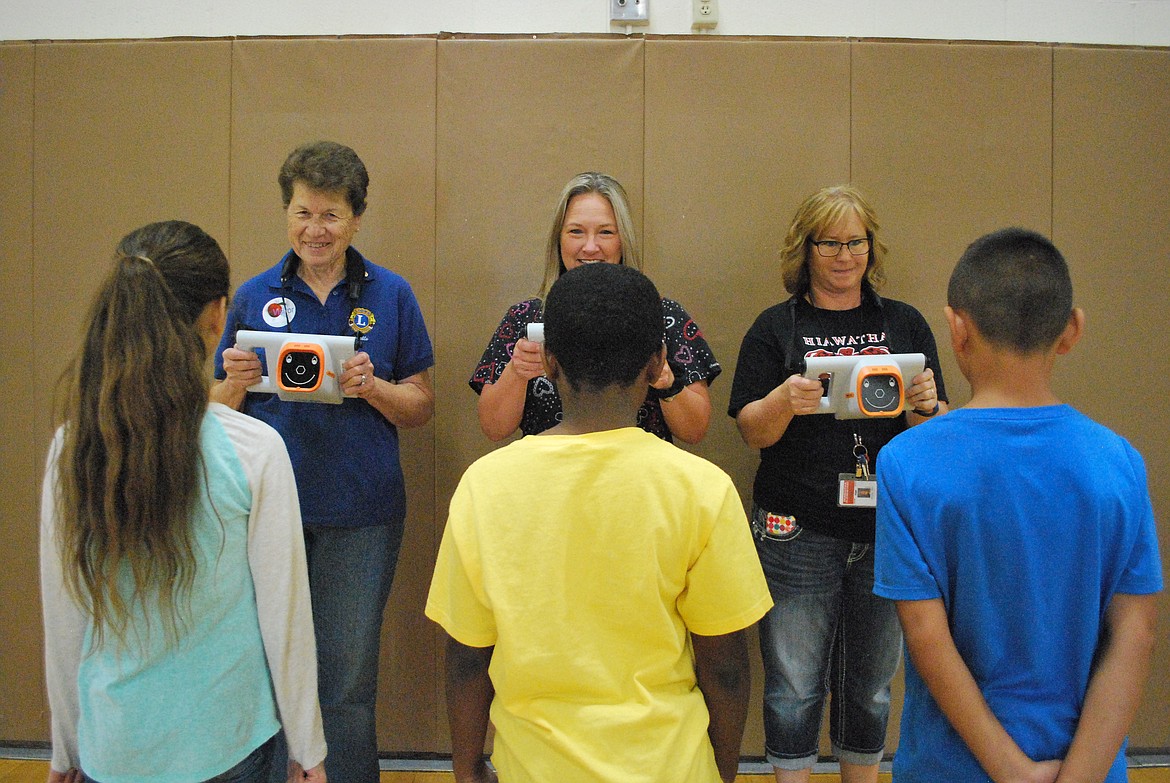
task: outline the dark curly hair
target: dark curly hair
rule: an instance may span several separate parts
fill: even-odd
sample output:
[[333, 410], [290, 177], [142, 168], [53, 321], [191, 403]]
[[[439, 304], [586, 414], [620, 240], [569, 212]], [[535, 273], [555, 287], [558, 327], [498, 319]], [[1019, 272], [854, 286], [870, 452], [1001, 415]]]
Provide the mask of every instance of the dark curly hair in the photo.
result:
[[662, 348], [664, 335], [661, 297], [652, 282], [638, 271], [626, 265], [595, 263], [580, 266], [560, 276], [549, 291], [544, 310], [546, 348], [556, 359], [573, 390], [599, 390], [615, 385], [625, 388], [635, 383], [657, 351]]

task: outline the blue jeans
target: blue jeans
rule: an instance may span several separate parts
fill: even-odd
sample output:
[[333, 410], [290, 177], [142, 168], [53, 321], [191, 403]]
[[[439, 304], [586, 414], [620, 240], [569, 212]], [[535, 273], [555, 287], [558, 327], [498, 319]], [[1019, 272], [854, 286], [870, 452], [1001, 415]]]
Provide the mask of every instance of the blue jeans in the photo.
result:
[[777, 768], [794, 771], [811, 767], [818, 758], [819, 735], [826, 694], [830, 695], [830, 738], [838, 760], [861, 765], [877, 764], [883, 756], [889, 712], [890, 684], [900, 661], [902, 636], [893, 602], [873, 595], [873, 545], [838, 540], [800, 527], [772, 535], [764, 534], [764, 511], [753, 506], [752, 526], [758, 552], [775, 606], [758, 623], [764, 668], [764, 722], [767, 760]]
[[[402, 524], [390, 526], [350, 527], [305, 526], [304, 530], [318, 659], [318, 686], [325, 736], [328, 748], [325, 764], [327, 779], [341, 783], [378, 783], [379, 771], [375, 711], [379, 657], [383, 612], [391, 589], [403, 534]], [[288, 752], [282, 733], [269, 780], [283, 783]]]
[[[277, 739], [273, 737], [254, 750], [240, 762], [224, 772], [208, 780], [204, 783], [264, 783]], [[97, 783], [92, 779], [83, 773], [83, 783]]]

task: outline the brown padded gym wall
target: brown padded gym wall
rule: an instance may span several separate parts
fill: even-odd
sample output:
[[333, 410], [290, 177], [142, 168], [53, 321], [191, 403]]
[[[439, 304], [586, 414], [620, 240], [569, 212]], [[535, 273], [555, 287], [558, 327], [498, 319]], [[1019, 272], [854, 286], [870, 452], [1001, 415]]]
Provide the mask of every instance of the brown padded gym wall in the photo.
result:
[[[46, 369], [45, 378], [33, 383], [31, 370], [42, 351], [29, 337], [36, 310], [31, 294], [34, 286], [33, 239], [33, 83], [35, 47], [31, 45], [0, 46], [0, 138], [4, 138], [0, 163], [0, 236], [4, 249], [0, 258], [0, 342], [4, 357], [0, 362], [0, 476], [4, 482], [0, 495], [0, 531], [9, 554], [0, 573], [0, 632], [9, 636], [8, 644], [0, 645], [0, 738], [39, 738], [45, 732], [45, 701], [43, 684], [38, 579], [37, 487], [45, 448], [33, 419], [58, 368]], [[62, 354], [51, 346], [55, 339], [47, 341], [50, 353]]]
[[[52, 426], [52, 385], [76, 348], [90, 297], [121, 234], [152, 219], [185, 218], [206, 227], [228, 250], [236, 284], [276, 262], [288, 245], [275, 173], [287, 152], [299, 142], [328, 137], [354, 146], [371, 171], [369, 207], [355, 246], [412, 282], [436, 347], [434, 421], [402, 436], [409, 502], [407, 533], [384, 628], [380, 693], [380, 747], [387, 753], [444, 754], [449, 751], [442, 686], [442, 635], [421, 613], [448, 500], [464, 467], [494, 446], [481, 434], [467, 379], [506, 307], [536, 291], [552, 208], [567, 178], [597, 168], [619, 177], [630, 193], [649, 272], [665, 295], [680, 300], [702, 327], [725, 371], [712, 388], [714, 412], [708, 438], [693, 450], [726, 468], [748, 502], [756, 460], [725, 413], [740, 339], [759, 311], [784, 297], [774, 254], [798, 201], [819, 186], [852, 181], [874, 201], [890, 251], [889, 294], [917, 305], [936, 332], [953, 405], [970, 396], [949, 351], [941, 312], [949, 269], [969, 241], [987, 230], [1015, 223], [1049, 233], [1068, 256], [1089, 332], [1057, 376], [1063, 398], [1128, 437], [1146, 456], [1156, 511], [1170, 510], [1170, 357], [1152, 340], [1167, 331], [1170, 257], [1160, 233], [1169, 225], [1170, 50], [828, 39], [585, 36], [454, 36], [0, 43], [0, 238], [0, 317], [3, 448], [0, 452], [0, 529], [8, 551], [0, 592], [0, 743], [41, 743], [48, 738], [37, 579], [37, 514], [41, 469]], [[1170, 644], [1163, 610], [1153, 677], [1132, 735], [1133, 747], [1170, 749]], [[744, 755], [762, 754], [758, 653]], [[516, 496], [541, 492], [517, 476]], [[1160, 522], [1165, 562], [1170, 523]]]
[[[1062, 394], [1090, 415], [1126, 436], [1145, 457], [1159, 534], [1164, 574], [1170, 574], [1170, 415], [1170, 356], [1158, 341], [1167, 334], [1170, 293], [1170, 253], [1163, 239], [1170, 222], [1170, 156], [1166, 155], [1170, 131], [1170, 56], [1167, 52], [1060, 48], [1054, 50], [1053, 237], [1070, 260], [1075, 291], [1088, 316], [1086, 336], [1063, 367]], [[1162, 593], [1159, 631], [1151, 678], [1131, 738], [1132, 745], [1165, 748], [1170, 744], [1170, 628], [1167, 624], [1170, 595]]]

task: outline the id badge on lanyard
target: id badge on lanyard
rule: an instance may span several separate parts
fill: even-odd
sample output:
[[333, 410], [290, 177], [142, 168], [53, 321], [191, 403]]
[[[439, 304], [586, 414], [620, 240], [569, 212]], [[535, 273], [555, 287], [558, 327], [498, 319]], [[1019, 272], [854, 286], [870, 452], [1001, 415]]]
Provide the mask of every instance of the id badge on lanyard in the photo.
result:
[[871, 473], [869, 467], [868, 452], [859, 435], [855, 433], [852, 452], [856, 462], [855, 472], [851, 473], [839, 473], [838, 507], [877, 508], [877, 482], [876, 475]]

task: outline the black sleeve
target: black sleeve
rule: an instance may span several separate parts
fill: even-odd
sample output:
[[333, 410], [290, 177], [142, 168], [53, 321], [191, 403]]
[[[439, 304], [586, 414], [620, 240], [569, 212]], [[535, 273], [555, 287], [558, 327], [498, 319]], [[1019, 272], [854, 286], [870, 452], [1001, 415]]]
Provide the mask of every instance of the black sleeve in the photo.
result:
[[510, 307], [493, 334], [471, 377], [468, 381], [470, 387], [476, 394], [480, 394], [484, 385], [496, 382], [510, 360], [516, 341], [524, 335], [527, 324], [540, 320], [541, 302], [535, 299], [530, 299]]
[[785, 305], [781, 304], [772, 307], [760, 314], [743, 339], [734, 375], [728, 410], [728, 415], [734, 418], [743, 407], [766, 396], [786, 379], [786, 355], [791, 347], [787, 344], [791, 338], [785, 316]]
[[696, 382], [705, 381], [708, 387], [723, 370], [698, 325], [684, 308], [674, 300], [663, 298], [664, 340], [667, 347], [667, 360], [675, 377], [675, 382], [670, 389], [650, 389], [650, 396], [659, 399], [677, 394], [685, 387]]

